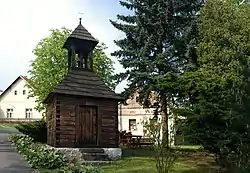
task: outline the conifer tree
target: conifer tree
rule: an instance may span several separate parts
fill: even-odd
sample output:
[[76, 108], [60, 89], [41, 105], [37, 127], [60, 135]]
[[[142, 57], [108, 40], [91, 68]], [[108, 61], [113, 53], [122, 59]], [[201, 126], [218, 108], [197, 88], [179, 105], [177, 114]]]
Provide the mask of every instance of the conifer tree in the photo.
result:
[[176, 97], [178, 96], [177, 83], [179, 76], [182, 75], [185, 70], [190, 70], [189, 64], [196, 61], [194, 46], [195, 35], [192, 36], [197, 18], [197, 13], [199, 10], [202, 3], [200, 0], [192, 0], [188, 1], [178, 0], [174, 1], [170, 0], [125, 0], [120, 2], [121, 5], [131, 11], [132, 14], [127, 16], [119, 14], [117, 17], [118, 21], [111, 21], [113, 26], [125, 34], [125, 38], [114, 41], [120, 50], [115, 51], [112, 55], [117, 57], [119, 61], [126, 70], [125, 72], [118, 75], [118, 82], [126, 79], [128, 82], [128, 87], [123, 93], [125, 97], [131, 96], [134, 92], [139, 90], [139, 100], [144, 106], [148, 106], [152, 105], [150, 99], [152, 91], [158, 96], [158, 103], [156, 104], [162, 115], [162, 119], [165, 123], [164, 131], [167, 142], [169, 144], [168, 131], [168, 122], [170, 109], [175, 103]]

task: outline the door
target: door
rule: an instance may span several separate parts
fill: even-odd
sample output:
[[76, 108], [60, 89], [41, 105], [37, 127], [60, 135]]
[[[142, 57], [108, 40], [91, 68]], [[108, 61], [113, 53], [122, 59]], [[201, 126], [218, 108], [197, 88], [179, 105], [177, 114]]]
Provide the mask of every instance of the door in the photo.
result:
[[79, 106], [78, 119], [78, 144], [81, 146], [86, 146], [90, 147], [93, 146], [93, 147], [97, 145], [97, 134], [98, 130], [97, 112], [97, 107], [93, 106]]

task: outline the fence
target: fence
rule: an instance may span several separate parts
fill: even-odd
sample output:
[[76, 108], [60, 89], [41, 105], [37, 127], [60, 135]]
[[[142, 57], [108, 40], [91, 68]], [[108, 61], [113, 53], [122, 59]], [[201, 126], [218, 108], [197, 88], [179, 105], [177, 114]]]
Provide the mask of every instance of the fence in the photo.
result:
[[0, 118], [0, 124], [5, 124], [3, 123], [8, 124], [6, 123], [11, 124], [17, 124], [22, 123], [36, 121], [41, 119], [37, 118], [26, 118], [28, 119], [24, 118]]

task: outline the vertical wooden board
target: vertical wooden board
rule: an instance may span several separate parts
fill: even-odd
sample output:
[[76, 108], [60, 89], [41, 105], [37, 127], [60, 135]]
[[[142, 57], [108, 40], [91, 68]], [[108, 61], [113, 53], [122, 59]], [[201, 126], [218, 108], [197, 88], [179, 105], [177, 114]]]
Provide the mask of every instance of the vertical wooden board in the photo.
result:
[[86, 123], [87, 135], [87, 140], [90, 145], [91, 143], [91, 126], [90, 122], [91, 124], [91, 119], [90, 115], [89, 108], [86, 108], [86, 115], [85, 113], [86, 120], [85, 125]]
[[82, 133], [83, 137], [83, 141], [86, 141], [87, 139], [88, 132], [87, 129], [87, 122], [86, 124], [87, 120], [86, 114], [86, 110], [87, 109], [83, 108], [83, 113], [81, 119], [82, 117], [82, 119], [81, 123], [84, 130], [83, 131], [83, 135]]
[[96, 114], [97, 118], [96, 116], [97, 124], [97, 145], [100, 145], [101, 143], [102, 138], [101, 134], [102, 128], [101, 126], [102, 122], [102, 116], [100, 106], [98, 106], [96, 112]]
[[95, 144], [96, 142], [96, 137], [97, 139], [96, 133], [97, 129], [96, 122], [97, 115], [96, 117], [96, 108], [94, 108], [92, 109], [93, 123], [93, 133]]
[[81, 131], [80, 133], [79, 119], [79, 114], [80, 114], [79, 110], [79, 106], [76, 106], [75, 111], [76, 109], [75, 120], [75, 128], [76, 132], [75, 137], [75, 144], [78, 144], [80, 139], [79, 140], [80, 135]]
[[97, 118], [97, 108], [95, 108], [94, 111], [94, 133], [95, 139], [95, 143], [97, 143], [97, 133], [98, 129]]
[[84, 130], [83, 123], [82, 123], [84, 120], [84, 115], [83, 117], [84, 113], [83, 110], [84, 112], [84, 110], [82, 106], [80, 106], [79, 111], [79, 120], [80, 134], [79, 139], [80, 137], [80, 141], [81, 143], [84, 139], [83, 136], [85, 132]]
[[93, 118], [92, 109], [94, 108], [90, 107], [88, 109], [89, 123], [89, 140], [92, 144], [94, 142], [93, 139], [94, 141], [93, 130], [93, 120], [92, 122]]

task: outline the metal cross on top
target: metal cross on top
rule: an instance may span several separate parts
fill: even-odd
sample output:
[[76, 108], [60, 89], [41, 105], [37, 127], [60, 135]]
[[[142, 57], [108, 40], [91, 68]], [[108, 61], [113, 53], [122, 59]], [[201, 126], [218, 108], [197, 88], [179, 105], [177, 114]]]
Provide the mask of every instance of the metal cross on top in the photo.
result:
[[79, 20], [80, 25], [81, 24], [82, 16], [83, 18], [83, 13], [79, 13], [81, 12], [77, 13], [80, 15]]

